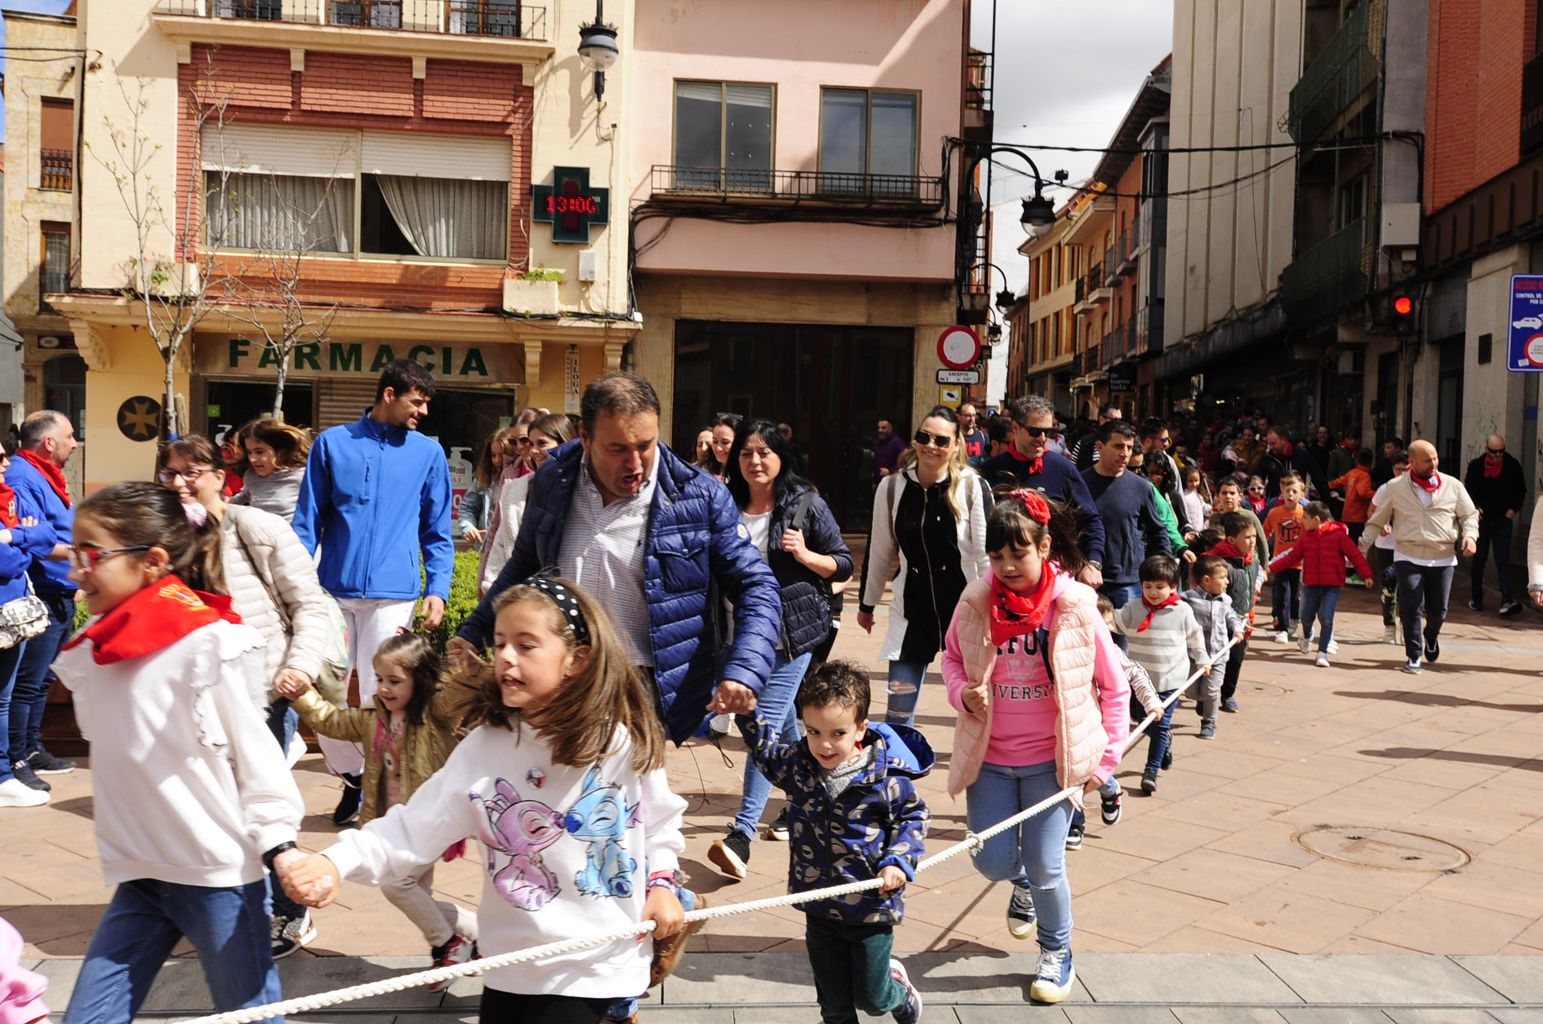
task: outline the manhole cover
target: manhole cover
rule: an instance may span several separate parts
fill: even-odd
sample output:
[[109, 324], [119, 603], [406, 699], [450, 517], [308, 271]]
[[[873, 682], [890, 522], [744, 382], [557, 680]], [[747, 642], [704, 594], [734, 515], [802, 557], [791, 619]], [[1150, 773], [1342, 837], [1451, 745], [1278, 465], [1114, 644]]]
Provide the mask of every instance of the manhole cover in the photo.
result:
[[1304, 830], [1293, 837], [1296, 843], [1310, 852], [1334, 860], [1376, 868], [1417, 872], [1445, 872], [1466, 866], [1471, 858], [1466, 851], [1452, 843], [1427, 835], [1373, 827], [1335, 826], [1321, 825]]
[[1286, 689], [1275, 684], [1258, 682], [1251, 682], [1248, 685], [1252, 692], [1272, 696], [1282, 696], [1288, 693]]

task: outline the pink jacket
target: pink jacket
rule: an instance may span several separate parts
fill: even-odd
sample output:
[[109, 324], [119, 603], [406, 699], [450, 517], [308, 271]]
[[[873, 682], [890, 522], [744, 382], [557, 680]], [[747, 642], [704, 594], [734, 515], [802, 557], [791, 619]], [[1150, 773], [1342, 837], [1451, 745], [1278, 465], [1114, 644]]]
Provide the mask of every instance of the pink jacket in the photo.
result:
[[45, 977], [19, 966], [24, 944], [21, 936], [7, 920], [0, 918], [0, 1024], [28, 1024], [48, 1015], [49, 1011], [42, 1001], [42, 996], [47, 984]]
[[[1094, 776], [1107, 781], [1117, 768], [1129, 730], [1129, 684], [1119, 659], [1119, 651], [1098, 611], [1095, 591], [1063, 574], [1058, 577], [1045, 624], [1049, 634], [1050, 663], [1058, 709], [1056, 743], [1057, 778], [1062, 787], [1080, 787], [1071, 802], [1081, 807], [1081, 787]], [[959, 602], [946, 638], [942, 669], [951, 702], [958, 709], [962, 690], [974, 681], [990, 682], [997, 650], [990, 640], [990, 593], [994, 578], [988, 571], [985, 577], [968, 584]], [[958, 711], [948, 782], [949, 793], [956, 796], [977, 779], [991, 732], [991, 705], [988, 701], [984, 718], [965, 711]]]

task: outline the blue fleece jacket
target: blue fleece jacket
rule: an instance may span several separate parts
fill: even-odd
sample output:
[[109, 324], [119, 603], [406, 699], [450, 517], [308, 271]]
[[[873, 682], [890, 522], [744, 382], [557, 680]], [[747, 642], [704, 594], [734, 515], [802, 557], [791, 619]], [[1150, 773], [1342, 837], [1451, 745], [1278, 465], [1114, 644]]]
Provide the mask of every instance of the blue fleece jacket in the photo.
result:
[[[335, 597], [410, 600], [423, 596], [448, 597], [455, 556], [451, 536], [451, 492], [446, 455], [437, 443], [420, 433], [373, 421], [367, 413], [356, 422], [325, 429], [312, 447], [293, 520], [294, 531], [309, 551], [322, 550], [318, 576], [323, 587]], [[427, 583], [420, 584], [420, 553]]]
[[54, 546], [53, 532], [50, 526], [41, 523], [36, 526], [28, 527], [20, 526], [8, 528], [12, 537], [11, 544], [0, 544], [0, 606], [28, 594], [27, 578], [29, 569], [35, 562], [48, 554]]
[[[11, 460], [5, 475], [5, 482], [16, 494], [16, 513], [19, 519], [33, 518], [51, 530], [55, 543], [70, 543], [73, 535], [74, 505], [67, 505], [37, 469], [19, 454]], [[73, 596], [78, 586], [68, 578], [70, 567], [68, 560], [44, 560], [48, 548], [37, 554], [29, 571], [36, 591], [41, 596]]]
[[[1084, 557], [1101, 562], [1106, 559], [1106, 528], [1099, 509], [1084, 479], [1071, 460], [1052, 451], [1047, 451], [1042, 455], [1040, 473], [1030, 473], [1028, 463], [1006, 452], [987, 460], [979, 469], [989, 486], [1009, 485], [1022, 486], [1038, 490], [1049, 498], [1079, 510], [1082, 528], [1081, 546]], [[1107, 568], [1103, 575], [1108, 579]]]

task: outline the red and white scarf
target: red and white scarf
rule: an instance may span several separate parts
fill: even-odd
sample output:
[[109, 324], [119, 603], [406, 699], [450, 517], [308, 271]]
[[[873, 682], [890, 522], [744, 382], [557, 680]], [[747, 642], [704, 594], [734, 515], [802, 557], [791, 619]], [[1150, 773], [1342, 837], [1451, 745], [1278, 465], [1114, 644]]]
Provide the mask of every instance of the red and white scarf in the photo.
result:
[[168, 575], [129, 596], [63, 645], [68, 651], [88, 639], [93, 642], [92, 657], [95, 664], [104, 665], [152, 654], [169, 646], [195, 630], [220, 620], [239, 624], [241, 618], [232, 611], [230, 597], [195, 591], [175, 575]]

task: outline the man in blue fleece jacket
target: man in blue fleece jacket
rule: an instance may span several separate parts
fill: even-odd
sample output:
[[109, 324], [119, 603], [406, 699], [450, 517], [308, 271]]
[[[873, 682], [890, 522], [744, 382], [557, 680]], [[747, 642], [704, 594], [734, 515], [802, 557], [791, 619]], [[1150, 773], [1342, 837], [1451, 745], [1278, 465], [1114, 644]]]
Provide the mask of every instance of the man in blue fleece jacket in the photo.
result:
[[[452, 575], [454, 553], [451, 529], [451, 490], [446, 456], [439, 444], [416, 431], [435, 392], [432, 377], [420, 363], [403, 359], [388, 365], [377, 384], [376, 404], [357, 421], [323, 430], [311, 449], [292, 525], [303, 544], [313, 553], [320, 547], [319, 581], [337, 600], [347, 624], [350, 662], [358, 674], [361, 705], [372, 706], [377, 685], [372, 656], [384, 640], [412, 625], [415, 605], [422, 596], [424, 625], [431, 629], [442, 621]], [[343, 777], [346, 786], [333, 820], [342, 825], [356, 816], [360, 795], [357, 782], [365, 761], [354, 744], [325, 738], [320, 741], [330, 766]], [[420, 563], [427, 582], [420, 585]]]

